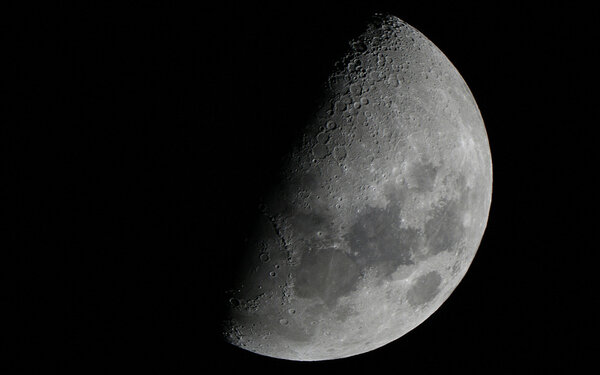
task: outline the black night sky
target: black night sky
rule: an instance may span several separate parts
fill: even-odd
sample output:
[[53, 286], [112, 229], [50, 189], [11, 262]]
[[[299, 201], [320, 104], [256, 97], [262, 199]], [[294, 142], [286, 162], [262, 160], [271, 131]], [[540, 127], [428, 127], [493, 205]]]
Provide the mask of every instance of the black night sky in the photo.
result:
[[[584, 336], [591, 330], [585, 318], [593, 311], [594, 291], [585, 265], [595, 247], [585, 240], [597, 181], [590, 132], [598, 118], [591, 103], [596, 86], [597, 44], [591, 37], [590, 8], [563, 5], [530, 6], [501, 3], [496, 6], [370, 1], [360, 5], [336, 1], [312, 6], [301, 2], [268, 7], [256, 4], [149, 5], [145, 2], [114, 7], [34, 7], [6, 12], [5, 55], [10, 119], [3, 121], [3, 202], [10, 224], [3, 228], [3, 247], [12, 260], [3, 263], [6, 298], [3, 308], [14, 314], [8, 322], [19, 334], [4, 337], [3, 346], [11, 353], [0, 365], [1, 373], [30, 373], [39, 366], [46, 373], [144, 373], [177, 374], [253, 372], [324, 373], [346, 370], [364, 374], [391, 369], [398, 372], [525, 373], [576, 368], [590, 359], [592, 351]], [[427, 321], [397, 341], [372, 352], [342, 360], [302, 363], [257, 356], [220, 341], [219, 329], [220, 301], [237, 257], [258, 195], [276, 179], [276, 165], [317, 104], [320, 87], [334, 64], [374, 12], [392, 13], [418, 29], [444, 52], [470, 86], [485, 121], [494, 165], [493, 199], [488, 225], [478, 253], [465, 278], [448, 300]]]

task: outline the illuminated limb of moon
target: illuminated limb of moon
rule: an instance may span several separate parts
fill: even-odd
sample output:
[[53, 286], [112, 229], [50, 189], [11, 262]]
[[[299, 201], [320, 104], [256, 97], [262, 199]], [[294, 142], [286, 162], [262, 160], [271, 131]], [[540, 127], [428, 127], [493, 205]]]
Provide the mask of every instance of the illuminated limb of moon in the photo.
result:
[[347, 357], [375, 349], [400, 337], [424, 321], [446, 300], [465, 274], [477, 250], [487, 222], [492, 190], [492, 164], [485, 128], [472, 94], [456, 69], [436, 46], [415, 29], [393, 16], [380, 16], [362, 35], [352, 42], [352, 50], [343, 58], [341, 67], [329, 78], [327, 99], [306, 129], [302, 139], [290, 154], [285, 173], [286, 179], [266, 198], [249, 245], [242, 282], [231, 294], [231, 311], [224, 334], [229, 342], [253, 352], [269, 356], [297, 360], [321, 360]]

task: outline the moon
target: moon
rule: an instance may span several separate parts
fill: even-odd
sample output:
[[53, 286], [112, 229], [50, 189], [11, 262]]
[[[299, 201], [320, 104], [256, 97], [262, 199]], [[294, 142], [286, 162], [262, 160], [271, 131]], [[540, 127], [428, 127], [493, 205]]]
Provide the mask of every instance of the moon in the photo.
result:
[[465, 275], [477, 251], [486, 227], [492, 195], [492, 161], [485, 127], [473, 95], [457, 70], [439, 49], [420, 32], [394, 16], [378, 15], [360, 36], [354, 40], [326, 83], [325, 98], [284, 162], [281, 181], [268, 192], [259, 206], [235, 288], [228, 292], [229, 313], [224, 321], [223, 336], [231, 344], [261, 355], [291, 360], [310, 361], [344, 358], [373, 350], [394, 341], [419, 325], [440, 307]]

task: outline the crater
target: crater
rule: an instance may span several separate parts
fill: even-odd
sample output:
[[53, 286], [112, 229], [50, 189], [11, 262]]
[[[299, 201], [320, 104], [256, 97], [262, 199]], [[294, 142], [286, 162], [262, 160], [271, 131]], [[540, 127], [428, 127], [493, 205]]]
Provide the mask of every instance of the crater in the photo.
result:
[[439, 293], [439, 289], [442, 279], [440, 275], [437, 271], [433, 271], [420, 276], [416, 279], [411, 288], [407, 293], [408, 302], [411, 306], [416, 307], [431, 301]]

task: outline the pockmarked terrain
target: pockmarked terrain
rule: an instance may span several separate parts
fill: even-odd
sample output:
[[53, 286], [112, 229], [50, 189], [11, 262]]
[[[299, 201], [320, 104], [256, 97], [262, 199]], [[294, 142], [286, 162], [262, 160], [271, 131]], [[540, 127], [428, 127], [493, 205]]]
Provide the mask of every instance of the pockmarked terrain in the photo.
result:
[[258, 354], [285, 359], [308, 361], [342, 358], [373, 350], [401, 337], [427, 319], [449, 296], [464, 276], [477, 251], [487, 223], [492, 191], [492, 162], [484, 123], [472, 94], [457, 70], [438, 48], [417, 30], [394, 16], [378, 16], [359, 37], [351, 42], [351, 47], [328, 79], [325, 99], [287, 159], [282, 181], [267, 194], [260, 207], [252, 237], [248, 241], [247, 256], [236, 287], [228, 296], [230, 314], [225, 318], [224, 336], [230, 343]]

